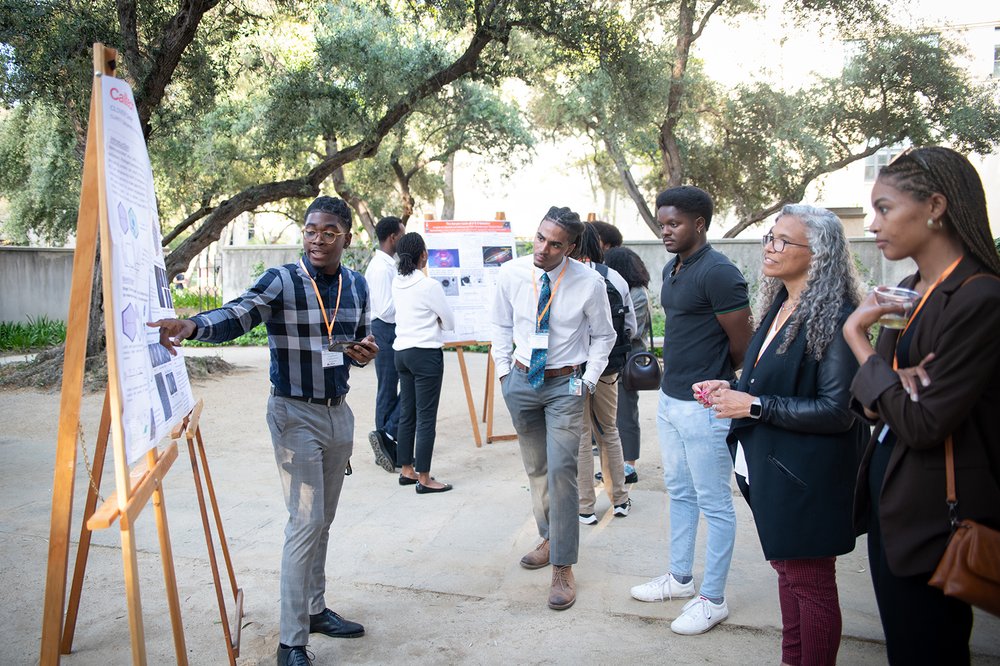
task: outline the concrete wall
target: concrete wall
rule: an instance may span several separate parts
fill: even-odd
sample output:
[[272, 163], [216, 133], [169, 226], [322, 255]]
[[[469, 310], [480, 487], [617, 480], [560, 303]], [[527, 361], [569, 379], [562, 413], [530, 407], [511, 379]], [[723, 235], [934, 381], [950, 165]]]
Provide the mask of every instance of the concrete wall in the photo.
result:
[[[221, 260], [221, 282], [223, 301], [228, 301], [242, 294], [253, 281], [264, 269], [289, 263], [296, 263], [302, 255], [302, 245], [273, 245], [227, 246], [220, 248], [219, 253]], [[346, 249], [342, 258], [343, 264], [362, 273], [374, 251], [367, 248], [352, 247]]]
[[73, 249], [6, 247], [0, 247], [0, 321], [26, 322], [29, 317], [35, 319], [44, 316], [52, 320], [65, 321], [68, 313], [73, 259]]
[[[882, 284], [895, 285], [907, 275], [915, 271], [915, 264], [909, 259], [897, 262], [886, 261], [874, 243], [874, 238], [850, 239], [851, 248], [861, 267], [863, 281], [871, 286]], [[727, 239], [715, 239], [710, 242], [713, 247], [727, 256], [742, 271], [753, 288], [760, 276], [762, 256], [762, 246], [759, 240]], [[637, 253], [645, 262], [651, 278], [649, 289], [652, 296], [658, 302], [662, 283], [661, 279], [663, 268], [673, 255], [666, 252], [660, 241], [629, 241], [624, 244]]]
[[[0, 247], [0, 321], [24, 321], [42, 316], [63, 321], [68, 313], [73, 254], [71, 249]], [[265, 268], [297, 261], [301, 254], [301, 245], [223, 247], [220, 251], [223, 300], [228, 301], [242, 293], [252, 282], [261, 265]], [[916, 268], [911, 261], [889, 262], [884, 259], [871, 238], [851, 240], [852, 249], [865, 271], [863, 278], [868, 284], [895, 284]], [[756, 282], [760, 274], [761, 248], [759, 241], [730, 239], [712, 240], [714, 247], [728, 256], [744, 273], [752, 285]], [[657, 240], [629, 242], [625, 244], [642, 257], [651, 275], [650, 292], [658, 301], [663, 267], [671, 257]], [[362, 272], [373, 252], [369, 248], [349, 248], [345, 253], [344, 264]]]

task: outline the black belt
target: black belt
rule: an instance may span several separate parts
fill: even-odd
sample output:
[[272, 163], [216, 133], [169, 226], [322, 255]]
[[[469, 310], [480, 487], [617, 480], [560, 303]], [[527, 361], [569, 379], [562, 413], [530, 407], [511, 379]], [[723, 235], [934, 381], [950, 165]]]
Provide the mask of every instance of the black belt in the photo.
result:
[[313, 404], [325, 405], [329, 407], [341, 405], [344, 401], [345, 395], [335, 396], [331, 398], [313, 398], [309, 397], [285, 395], [280, 393], [272, 386], [270, 392], [271, 396], [281, 397]]

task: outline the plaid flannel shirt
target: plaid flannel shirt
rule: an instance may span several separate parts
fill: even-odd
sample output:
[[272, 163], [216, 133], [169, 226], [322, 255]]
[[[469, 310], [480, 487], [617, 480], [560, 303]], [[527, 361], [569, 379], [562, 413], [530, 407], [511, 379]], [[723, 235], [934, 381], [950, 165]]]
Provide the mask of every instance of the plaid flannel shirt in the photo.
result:
[[[194, 339], [211, 342], [224, 342], [238, 337], [263, 322], [267, 328], [270, 353], [270, 379], [276, 393], [280, 395], [323, 399], [346, 395], [349, 390], [349, 366], [357, 363], [345, 356], [345, 365], [331, 368], [322, 368], [321, 355], [329, 341], [321, 307], [309, 279], [314, 278], [327, 310], [327, 317], [332, 318], [337, 298], [337, 277], [319, 273], [304, 257], [302, 262], [309, 272], [308, 276], [299, 264], [289, 264], [268, 269], [244, 294], [217, 309], [194, 315], [191, 319], [198, 326]], [[369, 301], [367, 284], [361, 274], [341, 265], [340, 271], [343, 281], [339, 310], [333, 327], [333, 340], [358, 340], [367, 336], [370, 328]]]

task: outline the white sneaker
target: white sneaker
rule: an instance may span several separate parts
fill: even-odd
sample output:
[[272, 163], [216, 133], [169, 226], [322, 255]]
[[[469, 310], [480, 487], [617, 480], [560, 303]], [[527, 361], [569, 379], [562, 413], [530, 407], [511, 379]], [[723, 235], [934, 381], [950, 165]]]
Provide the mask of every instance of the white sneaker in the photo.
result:
[[581, 513], [579, 516], [579, 523], [586, 525], [593, 525], [599, 522], [594, 513], [586, 514]]
[[630, 591], [632, 597], [638, 600], [646, 602], [658, 602], [678, 598], [689, 598], [695, 596], [695, 588], [693, 579], [685, 584], [679, 583], [669, 572], [646, 583], [632, 587]]
[[720, 604], [715, 604], [702, 595], [686, 603], [680, 616], [672, 622], [670, 627], [673, 632], [683, 635], [696, 635], [704, 633], [727, 618], [729, 613], [727, 604], [725, 600]]
[[632, 505], [631, 499], [627, 499], [626, 502], [619, 505], [615, 505], [614, 508], [613, 513], [615, 517], [623, 517], [628, 516], [630, 509]]

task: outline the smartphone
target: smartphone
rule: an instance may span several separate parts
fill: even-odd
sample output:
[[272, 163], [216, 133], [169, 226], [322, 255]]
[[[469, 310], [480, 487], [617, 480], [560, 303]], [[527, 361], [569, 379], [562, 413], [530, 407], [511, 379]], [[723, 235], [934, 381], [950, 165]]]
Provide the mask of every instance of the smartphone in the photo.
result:
[[330, 351], [337, 352], [346, 352], [350, 348], [356, 345], [358, 341], [352, 340], [339, 340], [331, 343], [329, 349]]

